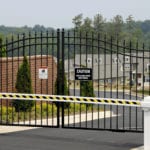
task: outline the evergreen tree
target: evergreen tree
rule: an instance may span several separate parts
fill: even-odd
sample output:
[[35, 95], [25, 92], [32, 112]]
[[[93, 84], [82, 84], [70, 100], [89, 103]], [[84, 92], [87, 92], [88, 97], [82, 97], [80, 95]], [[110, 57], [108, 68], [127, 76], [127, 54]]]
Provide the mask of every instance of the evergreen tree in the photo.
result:
[[76, 16], [72, 19], [72, 22], [74, 25], [76, 29], [80, 29], [80, 28], [82, 24], [82, 20], [83, 16], [84, 15], [80, 14]]
[[[95, 97], [94, 89], [93, 86], [92, 81], [80, 81], [80, 96], [87, 97]], [[90, 107], [92, 105], [90, 104], [86, 104], [87, 107]]]
[[6, 57], [6, 49], [3, 45], [3, 40], [1, 39], [3, 39], [0, 35], [0, 57]]
[[93, 31], [92, 23], [92, 19], [91, 19], [88, 17], [86, 17], [83, 22], [83, 24], [81, 28], [81, 30], [85, 32], [89, 32]]
[[104, 32], [104, 26], [106, 22], [106, 19], [104, 18], [103, 17], [101, 14], [98, 14], [94, 16], [93, 25], [94, 27], [94, 31], [99, 32]]
[[[17, 92], [20, 93], [32, 93], [31, 75], [30, 70], [29, 64], [26, 55], [23, 60], [23, 62], [20, 67], [17, 74], [16, 86], [15, 87]], [[35, 101], [27, 100], [14, 100], [13, 102], [13, 106], [14, 106], [16, 111], [18, 112], [19, 111], [27, 111], [31, 110], [32, 106], [33, 108], [34, 102]]]
[[126, 20], [126, 27], [128, 32], [131, 33], [132, 33], [132, 32], [134, 29], [134, 22], [132, 14], [131, 16], [130, 14]]
[[[57, 74], [57, 78], [55, 84], [55, 94], [58, 95], [69, 95], [69, 90], [67, 84], [67, 80], [64, 72], [62, 66], [62, 62], [61, 61], [58, 63], [59, 67], [59, 72]], [[64, 103], [64, 108], [68, 108], [70, 105], [70, 103]], [[57, 102], [56, 105], [58, 104]], [[61, 105], [62, 107], [62, 102]]]
[[93, 86], [92, 81], [80, 81], [80, 92], [81, 90], [80, 96], [87, 97], [95, 97], [94, 90]]

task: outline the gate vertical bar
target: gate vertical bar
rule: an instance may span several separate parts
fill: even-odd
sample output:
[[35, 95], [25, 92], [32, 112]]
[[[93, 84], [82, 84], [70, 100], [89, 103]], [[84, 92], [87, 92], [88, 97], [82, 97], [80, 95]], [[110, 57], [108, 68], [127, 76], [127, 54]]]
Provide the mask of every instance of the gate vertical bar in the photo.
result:
[[[118, 87], [119, 73], [119, 68], [118, 70], [119, 66], [119, 61], [120, 63], [119, 54], [119, 39], [118, 38], [119, 38], [117, 34], [117, 82], [116, 85], [117, 83], [116, 87], [117, 85], [116, 93], [117, 91], [116, 96], [117, 100], [118, 98]], [[118, 115], [119, 111], [119, 108], [120, 107], [116, 106], [116, 110], [117, 108], [116, 113], [117, 115], [116, 120], [117, 120], [116, 124], [116, 128], [118, 131], [119, 121]]]
[[[2, 70], [2, 50], [3, 45], [2, 44], [2, 40], [0, 40], [0, 70]], [[0, 90], [2, 93], [2, 79], [3, 81], [2, 76], [2, 71], [0, 73]], [[1, 107], [0, 105], [1, 110], [0, 113], [1, 113], [0, 118], [1, 123], [2, 121], [2, 99], [0, 99], [0, 103]]]
[[[30, 31], [28, 35], [29, 41], [28, 39], [29, 45], [29, 65], [31, 68], [31, 33]], [[32, 117], [31, 116], [31, 109], [29, 112], [29, 124], [31, 124]]]
[[[123, 99], [125, 99], [125, 89], [126, 79], [125, 68], [125, 64], [126, 50], [126, 42], [124, 39], [123, 44]], [[123, 130], [125, 127], [125, 108], [123, 105]]]
[[[144, 59], [145, 55], [144, 57], [145, 46], [143, 42], [142, 55], [143, 58], [142, 59], [143, 67], [142, 72], [143, 72], [142, 83], [143, 84], [142, 87], [142, 99], [144, 99], [144, 93], [145, 95], [144, 90], [144, 84], [145, 80], [144, 69], [145, 65], [144, 64]], [[142, 129], [144, 129], [144, 111], [142, 111]]]
[[[132, 92], [131, 94], [132, 86], [132, 44], [130, 40], [129, 50], [130, 52], [129, 51], [130, 55], [130, 71], [129, 78], [130, 78], [129, 83], [129, 87], [130, 89], [129, 88], [130, 94], [129, 96], [131, 97], [129, 98], [131, 101]], [[129, 130], [131, 130], [131, 107], [129, 107]]]
[[[111, 85], [110, 90], [110, 98], [112, 98], [112, 90], [113, 76], [112, 78], [113, 75], [112, 70], [113, 72], [112, 63], [112, 57], [113, 53], [112, 55], [113, 48], [112, 41], [113, 39], [111, 35], [110, 44], [110, 51], [111, 49], [110, 58], [110, 69], [111, 67], [110, 72], [111, 75], [110, 76], [111, 82], [111, 83], [110, 87]], [[112, 109], [113, 109], [112, 105], [110, 105], [110, 129], [112, 129]]]
[[[68, 30], [67, 37], [67, 42], [68, 46], [67, 44], [68, 54], [68, 71], [67, 69], [68, 75], [68, 94], [69, 96], [70, 84], [70, 71], [69, 73], [70, 69], [70, 33]], [[69, 120], [70, 116], [69, 118], [70, 114], [69, 107], [68, 109], [68, 113], [67, 111], [68, 114], [67, 118], [68, 116], [68, 128], [69, 126]]]
[[[105, 33], [104, 40], [104, 98], [106, 98], [106, 55], [107, 53], [106, 54], [107, 46], [107, 42], [106, 44], [107, 38]], [[106, 129], [106, 107], [104, 104], [104, 129]]]
[[[23, 60], [26, 54], [25, 53], [25, 33], [23, 33], [23, 40], [22, 38], [23, 42]], [[25, 121], [26, 115], [25, 111], [23, 113], [24, 115], [23, 122], [25, 126]], [[25, 87], [24, 84], [23, 87]]]
[[[42, 62], [43, 64], [43, 62], [42, 58], [43, 60], [42, 55], [43, 57], [43, 36], [42, 38], [43, 35], [41, 31], [40, 36], [40, 45], [41, 53], [40, 58], [41, 56], [40, 60], [41, 58], [41, 66], [43, 66]], [[41, 100], [40, 104], [41, 110], [41, 126], [43, 123], [43, 118], [42, 114], [43, 108], [43, 103]], [[42, 95], [43, 93], [42, 89], [43, 85], [42, 87], [43, 81], [41, 78], [40, 83], [40, 87], [41, 85], [40, 89], [41, 87], [40, 92]]]
[[[76, 32], [74, 29], [73, 34], [73, 43], [74, 41], [73, 48], [73, 56], [74, 54], [73, 58], [74, 62], [74, 67], [77, 67], [75, 66], [76, 62], [76, 51], [75, 53], [76, 45]], [[73, 120], [73, 124], [75, 128], [75, 104], [74, 102], [74, 106], [73, 117], [74, 115]], [[74, 97], [76, 94], [76, 82], [74, 78]]]
[[[6, 84], [6, 92], [8, 92], [9, 89], [8, 89], [9, 88], [9, 82], [8, 82], [9, 77], [8, 77], [8, 71], [10, 70], [8, 69], [8, 54], [10, 53], [8, 52], [8, 48], [10, 48], [8, 47], [8, 38], [6, 38], [6, 49], [7, 49], [6, 53], [7, 57], [6, 57], [6, 81], [5, 84]], [[8, 115], [6, 116], [6, 125], [8, 123]], [[6, 106], [8, 108], [8, 100], [6, 100]], [[2, 114], [2, 116], [4, 115], [3, 109], [1, 114]], [[8, 114], [8, 113], [7, 114]]]
[[[61, 42], [62, 40], [62, 46], [61, 44], [62, 48], [61, 46], [62, 52], [62, 60], [61, 58], [62, 64], [61, 63], [62, 67], [61, 65], [62, 69], [62, 78], [61, 76], [62, 80], [61, 79], [62, 84], [61, 90], [62, 90], [61, 94], [64, 95], [64, 76], [65, 78], [64, 73], [64, 49], [65, 43], [64, 39], [65, 37], [64, 36], [65, 32], [64, 34], [64, 29], [62, 29], [62, 37]], [[62, 105], [62, 129], [64, 126], [64, 103], [62, 103], [61, 107]]]
[[[33, 63], [37, 64], [37, 34], [35, 31], [34, 37], [34, 41], [35, 55], [34, 53], [35, 57], [35, 62]], [[37, 68], [35, 64], [35, 73], [34, 71], [35, 77], [35, 88], [34, 86], [35, 90], [35, 94], [37, 91], [37, 81], [36, 72]], [[37, 110], [37, 106], [36, 108], [37, 102], [35, 102], [35, 126], [37, 123], [37, 115], [36, 117]]]
[[[12, 62], [11, 66], [12, 72], [11, 70], [12, 74], [12, 78], [11, 76], [12, 80], [12, 87], [11, 88], [13, 92], [14, 88], [14, 37], [12, 34], [12, 36], [11, 43], [12, 41], [11, 45], [12, 49], [11, 53], [12, 57]], [[13, 115], [14, 117], [13, 108], [13, 104], [11, 110], [12, 108], [11, 112], [12, 110], [11, 118], [12, 116], [11, 124], [13, 124]], [[7, 110], [8, 112], [8, 107]], [[10, 104], [10, 101], [9, 102]]]
[[[57, 29], [57, 96], [60, 92], [59, 79], [60, 75], [59, 77], [60, 65], [59, 67], [60, 61], [60, 31], [61, 30]], [[60, 127], [60, 104], [58, 101], [57, 106], [57, 127]]]
[[[137, 76], [138, 72], [138, 65], [137, 67], [138, 61], [138, 41], [136, 44], [136, 72], [134, 73], [136, 73], [135, 77], [137, 78], [135, 79], [136, 85], [136, 101], [137, 99], [138, 94], [137, 96], [138, 93], [137, 89], [138, 87], [138, 74]], [[138, 128], [137, 124], [138, 126], [138, 111], [136, 107], [136, 131]]]
[[[49, 38], [48, 37], [49, 33], [50, 32], [46, 31], [46, 57], [47, 55], [46, 60], [46, 65], [48, 68], [49, 64], [48, 66], [49, 62], [48, 59], [49, 55], [48, 57], [49, 52], [48, 54], [49, 50], [49, 46], [48, 42]], [[49, 107], [48, 102], [46, 102], [46, 108], [47, 106], [46, 110], [47, 108], [46, 119], [47, 121], [46, 122], [48, 127], [49, 122], [48, 117], [49, 119], [49, 115], [48, 111]], [[49, 79], [47, 79], [46, 86], [46, 92], [48, 95], [49, 88], [48, 87]], [[53, 103], [52, 105], [52, 109], [51, 107], [52, 111], [52, 127], [53, 125], [53, 117], [54, 119], [53, 114]], [[53, 76], [53, 60], [52, 62], [52, 78]], [[52, 82], [52, 94], [54, 94], [53, 89], [53, 79]], [[52, 56], [54, 56], [53, 53], [52, 51]], [[52, 45], [53, 43], [53, 38], [52, 40]]]

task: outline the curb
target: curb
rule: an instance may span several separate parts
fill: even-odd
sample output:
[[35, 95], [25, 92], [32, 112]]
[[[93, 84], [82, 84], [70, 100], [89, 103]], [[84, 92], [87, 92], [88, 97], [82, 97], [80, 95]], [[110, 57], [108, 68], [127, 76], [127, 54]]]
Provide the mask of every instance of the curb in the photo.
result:
[[144, 146], [139, 147], [130, 149], [131, 150], [144, 150]]

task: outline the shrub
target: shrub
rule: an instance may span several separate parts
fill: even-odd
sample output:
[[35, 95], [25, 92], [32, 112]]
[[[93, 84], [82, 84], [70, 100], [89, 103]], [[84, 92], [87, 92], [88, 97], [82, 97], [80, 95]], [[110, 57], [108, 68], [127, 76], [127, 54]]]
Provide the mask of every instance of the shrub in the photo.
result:
[[[16, 91], [19, 93], [32, 93], [31, 77], [30, 69], [28, 61], [26, 56], [24, 56], [23, 62], [20, 67], [17, 74], [16, 86], [14, 87], [16, 87]], [[21, 111], [27, 111], [31, 110], [32, 106], [33, 108], [34, 102], [35, 101], [27, 100], [15, 100], [13, 101], [13, 105], [15, 108], [16, 112]]]
[[80, 89], [81, 91], [80, 96], [87, 97], [95, 97], [94, 89], [93, 86], [92, 81], [80, 81]]
[[6, 49], [3, 45], [2, 47], [3, 41], [1, 36], [0, 38], [0, 57], [6, 57]]
[[[92, 81], [80, 81], [80, 92], [81, 90], [80, 96], [87, 97], [95, 97], [95, 95]], [[86, 104], [87, 107], [92, 106], [90, 104]]]
[[[67, 84], [67, 80], [64, 72], [62, 66], [62, 62], [61, 61], [58, 63], [59, 67], [59, 73], [57, 73], [57, 78], [55, 84], [55, 94], [58, 95], [69, 95], [69, 90]], [[64, 108], [69, 108], [70, 107], [70, 103], [66, 103], [65, 101], [64, 106]], [[58, 103], [54, 103], [56, 104], [57, 107], [58, 105]], [[62, 103], [60, 105], [62, 108]]]

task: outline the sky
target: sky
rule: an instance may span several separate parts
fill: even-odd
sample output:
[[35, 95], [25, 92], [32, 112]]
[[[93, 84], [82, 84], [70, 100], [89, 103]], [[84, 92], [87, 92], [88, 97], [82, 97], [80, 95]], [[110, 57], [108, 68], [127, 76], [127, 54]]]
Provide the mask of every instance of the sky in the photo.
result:
[[150, 0], [0, 0], [0, 25], [11, 26], [18, 26], [18, 27], [27, 25], [28, 26], [32, 27], [36, 24], [43, 25], [46, 27], [63, 28], [68, 28], [73, 27], [72, 20], [75, 16], [81, 13], [82, 13], [84, 18], [87, 17], [93, 18], [98, 13], [102, 14], [104, 18], [108, 21], [117, 15], [121, 15], [122, 16], [124, 20], [130, 15], [132, 15], [136, 21], [139, 20], [143, 21], [145, 20], [149, 20], [150, 18]]

